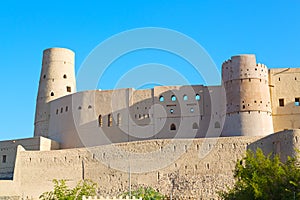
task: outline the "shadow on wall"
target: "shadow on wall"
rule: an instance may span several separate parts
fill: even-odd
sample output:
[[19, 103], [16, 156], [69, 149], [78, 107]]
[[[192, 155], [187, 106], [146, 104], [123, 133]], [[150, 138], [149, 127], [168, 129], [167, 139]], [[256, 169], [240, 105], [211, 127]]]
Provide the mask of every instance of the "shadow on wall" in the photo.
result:
[[[209, 125], [212, 118], [212, 107], [210, 91], [207, 87], [189, 86], [190, 90], [187, 93], [186, 89], [174, 89], [165, 91], [156, 96], [153, 88], [151, 91], [151, 98], [141, 98], [144, 100], [133, 103], [139, 94], [139, 90], [132, 91], [132, 93], [126, 101], [127, 108], [119, 109], [114, 109], [114, 102], [124, 101], [121, 99], [114, 99], [113, 94], [117, 90], [112, 93], [112, 99], [107, 101], [111, 103], [111, 110], [114, 111], [107, 114], [100, 113], [93, 106], [97, 107], [100, 102], [95, 102], [95, 105], [89, 105], [87, 109], [94, 112], [93, 119], [75, 128], [82, 144], [77, 146], [83, 146], [87, 147], [113, 143], [136, 141], [142, 140], [157, 139], [188, 138], [198, 138], [220, 136], [221, 128], [221, 122], [215, 121], [213, 125]], [[85, 112], [81, 105], [73, 105], [73, 112]], [[95, 100], [100, 93], [95, 90]], [[105, 101], [100, 103], [105, 105]], [[212, 126], [214, 130], [209, 130]]]

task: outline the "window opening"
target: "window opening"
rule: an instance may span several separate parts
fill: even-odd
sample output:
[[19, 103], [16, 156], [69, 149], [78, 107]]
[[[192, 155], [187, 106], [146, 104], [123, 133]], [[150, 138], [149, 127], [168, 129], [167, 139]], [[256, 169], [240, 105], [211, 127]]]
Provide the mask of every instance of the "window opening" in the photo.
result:
[[280, 107], [284, 107], [284, 99], [279, 99], [279, 105]]
[[170, 126], [170, 130], [176, 130], [176, 126], [173, 122]]

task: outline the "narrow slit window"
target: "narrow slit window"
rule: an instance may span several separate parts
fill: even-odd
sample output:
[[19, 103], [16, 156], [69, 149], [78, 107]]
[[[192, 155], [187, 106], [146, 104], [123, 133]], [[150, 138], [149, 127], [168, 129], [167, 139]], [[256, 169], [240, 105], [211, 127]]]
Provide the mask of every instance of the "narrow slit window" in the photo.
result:
[[7, 157], [8, 156], [4, 155], [2, 157], [2, 163], [6, 163], [7, 161]]
[[121, 117], [119, 112], [117, 115], [117, 125], [118, 127], [121, 123]]
[[104, 126], [103, 125], [102, 115], [99, 115], [98, 120], [98, 126], [100, 127]]
[[112, 125], [112, 115], [110, 113], [108, 116], [108, 127], [111, 127]]

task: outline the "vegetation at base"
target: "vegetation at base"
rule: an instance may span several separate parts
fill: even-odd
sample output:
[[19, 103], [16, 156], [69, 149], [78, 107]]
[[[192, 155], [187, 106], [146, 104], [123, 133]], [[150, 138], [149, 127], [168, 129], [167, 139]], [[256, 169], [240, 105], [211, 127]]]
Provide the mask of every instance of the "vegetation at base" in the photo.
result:
[[[162, 194], [158, 192], [154, 189], [150, 187], [141, 187], [136, 190], [130, 192], [132, 197], [140, 198], [140, 197], [144, 200], [161, 200], [166, 199], [165, 195]], [[127, 196], [129, 196], [129, 192], [127, 192], [123, 194], [122, 193], [121, 197], [124, 198]]]
[[44, 192], [39, 198], [42, 200], [82, 200], [82, 196], [95, 196], [97, 191], [97, 184], [89, 180], [80, 181], [76, 186], [75, 188], [71, 189], [66, 185], [66, 180], [59, 180], [53, 179], [54, 187], [53, 191], [48, 192]]
[[219, 192], [220, 197], [226, 200], [241, 200], [245, 199], [268, 200], [287, 200], [300, 199], [300, 171], [298, 159], [289, 157], [286, 163], [282, 163], [278, 155], [272, 157], [271, 155], [265, 156], [261, 149], [257, 149], [256, 154], [251, 151], [247, 151], [246, 156], [237, 162], [235, 167], [234, 174], [235, 182], [234, 186], [226, 191]]

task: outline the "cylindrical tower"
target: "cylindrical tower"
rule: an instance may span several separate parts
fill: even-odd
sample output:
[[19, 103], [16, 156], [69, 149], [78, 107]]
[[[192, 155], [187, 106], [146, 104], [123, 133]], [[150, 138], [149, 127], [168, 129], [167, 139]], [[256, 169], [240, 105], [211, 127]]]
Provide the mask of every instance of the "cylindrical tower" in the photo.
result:
[[226, 118], [222, 134], [224, 136], [263, 136], [273, 133], [273, 129], [271, 104], [268, 80], [268, 70], [266, 66], [262, 64], [256, 64], [256, 60], [255, 55], [240, 55], [231, 57], [231, 59], [223, 63], [222, 68], [222, 78], [226, 93]]
[[39, 86], [36, 104], [35, 123], [34, 136], [48, 136], [48, 130], [50, 114], [50, 107], [48, 103], [51, 101], [69, 94], [76, 92], [76, 84], [74, 64], [74, 59], [75, 55], [73, 51], [63, 48], [50, 48], [43, 51], [42, 67], [39, 84]]

